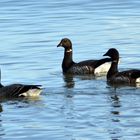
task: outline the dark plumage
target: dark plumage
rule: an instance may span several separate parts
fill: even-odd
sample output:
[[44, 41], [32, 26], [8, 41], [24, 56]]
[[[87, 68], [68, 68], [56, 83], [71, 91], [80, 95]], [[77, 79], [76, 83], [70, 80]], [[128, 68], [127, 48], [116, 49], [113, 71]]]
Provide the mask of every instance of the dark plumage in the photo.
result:
[[102, 66], [100, 70], [98, 69], [97, 71], [97, 68], [103, 64], [107, 63], [105, 62], [110, 62], [111, 60], [110, 58], [106, 58], [98, 60], [88, 60], [77, 63], [73, 61], [72, 54], [72, 42], [67, 38], [65, 38], [60, 41], [60, 43], [56, 46], [59, 47], [64, 47], [65, 51], [64, 52], [64, 56], [62, 64], [63, 73], [68, 74], [66, 73], [71, 74], [94, 74], [102, 72], [107, 72], [110, 66], [110, 63], [106, 64], [106, 66]]
[[122, 83], [126, 84], [124, 83], [133, 84], [139, 82], [140, 82], [140, 70], [136, 69], [129, 70], [120, 72], [118, 72], [118, 66], [119, 56], [119, 52], [114, 48], [112, 48], [108, 50], [104, 55], [104, 56], [108, 56], [111, 57], [112, 61], [111, 67], [110, 68], [107, 74], [107, 81], [110, 83], [119, 84], [121, 83], [124, 84]]
[[4, 86], [0, 88], [0, 97], [4, 97], [8, 98], [13, 97], [21, 97], [34, 96], [38, 96], [40, 94], [41, 90], [38, 85], [30, 85], [16, 84], [11, 84], [13, 85]]
[[22, 97], [33, 96], [37, 96], [41, 93], [42, 89], [39, 87], [42, 85], [29, 85], [17, 84], [13, 84], [6, 86], [2, 86], [4, 85], [0, 84], [0, 98], [11, 98], [15, 97], [13, 98]]

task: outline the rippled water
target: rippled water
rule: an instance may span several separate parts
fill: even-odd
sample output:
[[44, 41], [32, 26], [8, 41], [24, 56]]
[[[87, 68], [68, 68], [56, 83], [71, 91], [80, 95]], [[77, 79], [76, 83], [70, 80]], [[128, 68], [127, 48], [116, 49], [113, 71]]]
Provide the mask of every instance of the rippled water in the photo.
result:
[[39, 138], [43, 140], [49, 139], [54, 140], [91, 140], [95, 139], [102, 140], [136, 140], [140, 139], [140, 88], [136, 87], [123, 87], [115, 90], [107, 85], [105, 76], [95, 78], [88, 76], [64, 77], [61, 71], [61, 64], [63, 57], [63, 48], [56, 48], [61, 38], [66, 37], [70, 38], [73, 42], [74, 56], [74, 61], [78, 61], [95, 58], [93, 59], [101, 58], [108, 48], [113, 47], [117, 48], [120, 52], [121, 58], [121, 62], [119, 66], [120, 70], [131, 68], [140, 68], [140, 43], [139, 39], [140, 23], [140, 1], [138, 0], [91, 0], [44, 0], [40, 1], [32, 0], [0, 0], [0, 40], [1, 44], [0, 55], [0, 62], [2, 73], [2, 83], [6, 85], [19, 82], [29, 84], [42, 84], [45, 89], [42, 95], [36, 99], [10, 100], [1, 102], [0, 111], [0, 139], [10, 140], [23, 139], [38, 140]]

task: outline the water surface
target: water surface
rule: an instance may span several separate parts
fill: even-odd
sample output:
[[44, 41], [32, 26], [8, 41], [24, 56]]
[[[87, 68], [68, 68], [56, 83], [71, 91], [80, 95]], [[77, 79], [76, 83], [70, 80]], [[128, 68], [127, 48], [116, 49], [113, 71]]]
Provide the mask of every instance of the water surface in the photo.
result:
[[99, 59], [111, 47], [117, 48], [120, 52], [121, 58], [119, 69], [123, 70], [131, 68], [139, 68], [140, 56], [140, 43], [139, 39], [140, 21], [140, 1], [136, 0], [97, 0], [47, 0], [38, 1], [34, 0], [26, 0], [22, 1], [16, 0], [0, 0], [0, 39], [1, 45], [0, 53], [2, 76], [2, 83], [6, 85], [19, 82], [29, 84], [42, 84], [45, 89], [43, 93], [40, 97], [35, 99], [13, 100], [2, 101], [0, 108], [0, 139], [8, 140], [11, 139], [24, 139], [36, 140], [40, 139], [44, 140], [48, 139], [55, 140], [91, 140], [95, 139], [102, 140], [136, 140], [140, 139], [140, 88], [136, 87], [124, 87], [115, 89], [110, 87], [106, 84], [106, 80], [105, 76], [95, 78], [91, 76], [86, 76], [66, 77], [62, 74], [61, 65], [63, 57], [63, 49], [56, 47], [62, 37], [67, 37], [71, 39], [73, 43], [74, 57], [75, 62], [88, 59]]

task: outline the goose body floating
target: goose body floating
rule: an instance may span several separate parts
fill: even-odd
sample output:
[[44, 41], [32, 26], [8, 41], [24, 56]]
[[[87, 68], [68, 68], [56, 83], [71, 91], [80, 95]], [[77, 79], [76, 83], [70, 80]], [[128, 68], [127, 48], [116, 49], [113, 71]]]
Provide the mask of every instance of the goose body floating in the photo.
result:
[[112, 60], [111, 66], [107, 74], [107, 81], [112, 84], [135, 84], [140, 82], [140, 70], [138, 69], [133, 69], [125, 71], [119, 72], [118, 69], [119, 53], [117, 49], [113, 48], [109, 49], [104, 55], [105, 56], [109, 56]]
[[[41, 85], [31, 85], [17, 84], [13, 84], [5, 86], [0, 83], [0, 98], [4, 97], [5, 98], [10, 98], [15, 97], [13, 98], [22, 97], [35, 97], [39, 96], [42, 91], [41, 87], [40, 89]], [[1, 71], [0, 73], [0, 78], [1, 76]]]
[[65, 38], [60, 41], [60, 42], [57, 46], [57, 47], [61, 47], [60, 46], [64, 48], [64, 56], [62, 64], [62, 69], [64, 74], [73, 74], [77, 75], [92, 74], [97, 75], [101, 73], [107, 73], [107, 72], [109, 69], [111, 64], [108, 62], [111, 62], [111, 59], [110, 58], [106, 58], [97, 60], [88, 60], [82, 61], [78, 63], [74, 62], [73, 60], [72, 43], [69, 38]]
[[9, 98], [16, 97], [14, 98], [21, 97], [35, 97], [39, 96], [42, 91], [42, 90], [39, 85], [30, 85], [16, 84], [12, 84], [10, 85], [4, 86], [0, 88], [0, 97], [5, 97]]

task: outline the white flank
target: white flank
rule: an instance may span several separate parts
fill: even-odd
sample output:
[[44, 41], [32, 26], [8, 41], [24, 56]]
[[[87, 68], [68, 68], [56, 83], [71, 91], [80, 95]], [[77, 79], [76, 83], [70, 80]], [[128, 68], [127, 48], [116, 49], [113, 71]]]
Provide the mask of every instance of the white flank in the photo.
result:
[[94, 72], [95, 75], [100, 75], [100, 73], [107, 73], [110, 68], [111, 64], [111, 62], [107, 62], [103, 64], [96, 68]]
[[136, 79], [136, 83], [140, 83], [140, 77]]
[[42, 91], [42, 89], [32, 89], [28, 90], [28, 91], [21, 94], [18, 96], [31, 97], [38, 97]]

